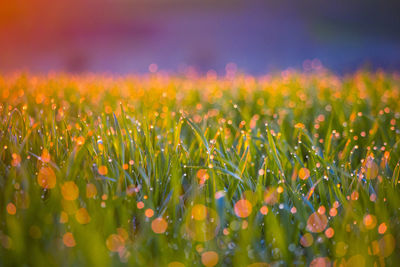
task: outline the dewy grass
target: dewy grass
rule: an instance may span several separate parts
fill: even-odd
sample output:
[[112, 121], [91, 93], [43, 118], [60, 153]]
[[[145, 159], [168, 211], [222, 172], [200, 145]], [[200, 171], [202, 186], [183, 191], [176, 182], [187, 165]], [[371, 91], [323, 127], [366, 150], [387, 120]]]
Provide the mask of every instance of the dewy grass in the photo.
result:
[[45, 266], [253, 266], [286, 266], [301, 265], [324, 266], [394, 266], [400, 262], [399, 249], [400, 241], [399, 206], [400, 77], [395, 74], [360, 72], [344, 77], [338, 77], [326, 71], [315, 73], [286, 72], [280, 74], [258, 77], [239, 75], [235, 77], [183, 77], [158, 74], [124, 77], [51, 75], [47, 77], [12, 75], [0, 78], [0, 265]]

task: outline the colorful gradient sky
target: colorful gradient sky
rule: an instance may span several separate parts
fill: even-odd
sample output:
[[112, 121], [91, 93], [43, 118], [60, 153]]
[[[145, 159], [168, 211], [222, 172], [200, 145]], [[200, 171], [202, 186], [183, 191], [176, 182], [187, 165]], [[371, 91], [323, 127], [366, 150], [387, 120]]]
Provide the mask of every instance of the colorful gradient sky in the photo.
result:
[[177, 72], [189, 65], [202, 72], [212, 69], [222, 73], [227, 63], [234, 62], [244, 71], [255, 74], [292, 67], [301, 68], [304, 60], [318, 58], [326, 66], [341, 73], [365, 66], [393, 70], [400, 70], [400, 17], [397, 13], [400, 8], [399, 1], [343, 0], [332, 2], [307, 0], [293, 1], [224, 0], [220, 1], [146, 0], [67, 0], [56, 1], [44, 0], [13, 0], [0, 3], [0, 71], [7, 72], [22, 70], [45, 73], [49, 71], [86, 72], [108, 72], [117, 73], [146, 72], [150, 63], [156, 63], [160, 69]]

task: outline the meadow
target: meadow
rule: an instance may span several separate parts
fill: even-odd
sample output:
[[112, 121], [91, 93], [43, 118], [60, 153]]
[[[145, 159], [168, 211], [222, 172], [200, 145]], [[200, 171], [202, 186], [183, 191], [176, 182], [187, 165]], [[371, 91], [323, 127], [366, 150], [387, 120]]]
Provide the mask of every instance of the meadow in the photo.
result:
[[393, 73], [361, 71], [340, 77], [326, 70], [302, 72], [288, 71], [256, 77], [244, 74], [218, 76], [211, 72], [203, 76], [170, 75], [159, 73], [126, 76], [50, 74], [46, 76], [11, 74], [0, 78], [0, 266], [166, 266], [171, 267], [194, 266], [396, 266], [400, 261], [399, 191], [400, 159], [400, 76]]

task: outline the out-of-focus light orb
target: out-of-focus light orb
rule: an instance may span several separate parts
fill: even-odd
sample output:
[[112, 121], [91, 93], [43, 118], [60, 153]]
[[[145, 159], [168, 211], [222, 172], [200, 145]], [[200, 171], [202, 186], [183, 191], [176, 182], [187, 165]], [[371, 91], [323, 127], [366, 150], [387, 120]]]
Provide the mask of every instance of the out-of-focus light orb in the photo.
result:
[[327, 257], [319, 257], [314, 259], [313, 259], [310, 264], [310, 267], [329, 267], [331, 266], [331, 262], [329, 258]]
[[301, 168], [299, 171], [298, 175], [301, 180], [305, 180], [309, 178], [310, 176], [310, 171], [306, 168]]
[[72, 233], [70, 232], [68, 232], [63, 235], [63, 242], [66, 247], [74, 247], [76, 244], [76, 242]]
[[167, 221], [163, 218], [159, 217], [161, 218], [157, 218], [152, 221], [151, 227], [154, 233], [159, 234], [161, 234], [165, 232], [168, 226], [168, 225]]
[[212, 267], [216, 265], [218, 265], [217, 264], [219, 260], [219, 256], [216, 252], [212, 251], [208, 251], [201, 254], [201, 261], [204, 266], [208, 267]]
[[309, 233], [305, 233], [300, 239], [300, 244], [304, 247], [309, 247], [313, 244], [314, 240], [313, 235]]
[[393, 252], [394, 251], [396, 242], [395, 239], [392, 234], [386, 234], [378, 241], [380, 256], [385, 257], [386, 257], [390, 256]]
[[375, 228], [376, 224], [377, 224], [377, 220], [375, 216], [370, 214], [367, 214], [365, 217], [364, 215], [363, 222], [366, 228], [367, 229], [369, 230]]
[[145, 212], [145, 216], [148, 218], [150, 218], [154, 216], [154, 211], [153, 210], [149, 208], [150, 209], [146, 209]]
[[125, 242], [121, 236], [117, 234], [113, 234], [109, 235], [106, 241], [106, 246], [109, 250], [113, 252], [117, 252], [122, 251], [125, 245]]
[[200, 221], [205, 219], [207, 215], [207, 207], [201, 204], [197, 204], [193, 206], [192, 211], [192, 217], [196, 220]]
[[86, 209], [87, 208], [81, 208], [75, 212], [75, 217], [78, 223], [83, 224], [88, 224], [91, 220], [91, 218], [89, 214]]
[[313, 212], [309, 217], [307, 223], [307, 230], [311, 231], [309, 232], [319, 233], [323, 231], [326, 227], [328, 223], [328, 220], [325, 214], [321, 214], [317, 212]]
[[239, 199], [235, 204], [234, 209], [236, 216], [243, 218], [244, 218], [248, 217], [251, 213], [252, 211], [252, 206], [251, 202], [246, 199]]
[[10, 202], [11, 203], [8, 203], [6, 208], [8, 213], [8, 214], [13, 215], [17, 214], [16, 213], [16, 206], [14, 204]]
[[47, 189], [51, 189], [55, 187], [56, 183], [56, 177], [55, 173], [51, 167], [42, 167], [39, 172], [37, 179], [39, 185], [43, 188]]
[[77, 185], [76, 185], [74, 181], [67, 181], [62, 185], [61, 192], [64, 199], [72, 201], [78, 198], [79, 196], [79, 189]]
[[98, 172], [99, 174], [104, 176], [108, 174], [108, 170], [106, 166], [103, 165], [98, 168]]
[[[214, 238], [218, 232], [220, 228], [220, 220], [218, 215], [216, 211], [206, 206], [206, 215], [203, 220], [197, 220], [192, 216], [193, 212], [193, 208], [188, 213], [189, 215], [185, 224], [185, 229], [189, 236], [191, 238], [196, 241], [201, 242], [205, 242], [210, 240]], [[204, 213], [202, 214], [196, 215], [197, 219], [203, 218]], [[200, 209], [204, 211], [204, 207]]]

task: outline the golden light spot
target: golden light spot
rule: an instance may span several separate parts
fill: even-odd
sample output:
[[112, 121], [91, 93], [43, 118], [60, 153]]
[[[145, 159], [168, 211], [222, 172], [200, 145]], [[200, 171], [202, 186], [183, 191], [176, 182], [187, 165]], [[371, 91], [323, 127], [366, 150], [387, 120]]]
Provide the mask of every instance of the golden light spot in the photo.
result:
[[64, 199], [67, 200], [71, 201], [76, 200], [79, 196], [79, 189], [77, 185], [76, 185], [74, 181], [67, 181], [62, 185], [61, 192], [63, 196]]
[[381, 223], [378, 228], [378, 233], [380, 234], [384, 234], [386, 232], [387, 228], [386, 223]]
[[380, 256], [385, 257], [386, 257], [390, 256], [393, 252], [395, 248], [395, 239], [392, 234], [386, 234], [378, 241]]
[[68, 221], [68, 214], [64, 211], [61, 212], [61, 213], [59, 222], [62, 223], [67, 223]]
[[177, 261], [173, 261], [175, 262], [170, 262], [168, 265], [168, 267], [184, 267], [186, 266], [182, 263]]
[[357, 191], [353, 191], [351, 195], [351, 200], [355, 201], [358, 200], [359, 196], [359, 193]]
[[279, 194], [283, 193], [284, 190], [282, 186], [278, 186], [277, 191]]
[[337, 214], [337, 209], [335, 208], [331, 208], [329, 212], [329, 215], [333, 217], [335, 217]]
[[139, 209], [143, 209], [144, 207], [144, 203], [141, 201], [137, 203], [137, 208]]
[[312, 235], [310, 233], [306, 233], [301, 237], [300, 242], [300, 244], [304, 247], [310, 247], [313, 243], [314, 240]]
[[12, 156], [12, 160], [11, 165], [14, 167], [16, 167], [20, 165], [21, 160], [21, 156], [19, 154], [13, 153]]
[[201, 185], [205, 183], [209, 178], [209, 174], [208, 174], [206, 169], [199, 169], [196, 175], [199, 181], [199, 185], [200, 183]]
[[91, 183], [88, 183], [86, 186], [86, 197], [89, 198], [94, 198], [97, 194], [97, 189], [95, 185]]
[[339, 257], [343, 257], [347, 252], [348, 245], [344, 242], [343, 241], [339, 241], [336, 245], [336, 256]]
[[239, 217], [244, 218], [248, 217], [251, 213], [252, 211], [252, 205], [248, 200], [244, 199], [239, 199], [241, 200], [237, 201], [234, 207], [235, 214]]
[[149, 218], [153, 217], [154, 215], [154, 211], [153, 210], [149, 208], [150, 209], [146, 209], [145, 212], [145, 216]]
[[16, 206], [14, 204], [10, 202], [11, 203], [8, 203], [6, 208], [8, 213], [8, 214], [13, 215], [17, 214], [16, 213]]
[[[329, 267], [331, 266], [331, 262], [329, 258], [327, 257], [319, 257], [314, 259], [313, 259], [310, 264], [310, 267]], [[354, 265], [349, 265], [352, 266]], [[356, 266], [355, 264], [354, 266]]]
[[260, 213], [264, 215], [267, 215], [269, 210], [268, 211], [268, 207], [266, 206], [262, 206], [260, 209]]
[[106, 166], [102, 165], [98, 168], [98, 172], [99, 174], [104, 176], [108, 174], [108, 170]]
[[204, 248], [202, 244], [198, 244], [197, 246], [196, 244], [196, 251], [199, 253], [203, 252]]
[[310, 176], [310, 171], [306, 168], [301, 168], [299, 171], [298, 175], [300, 179], [305, 180], [309, 178]]
[[84, 145], [85, 141], [85, 138], [83, 136], [79, 136], [76, 140], [77, 145], [80, 146]]
[[322, 232], [326, 227], [328, 223], [328, 220], [325, 214], [320, 214], [317, 212], [313, 212], [309, 217], [307, 223], [307, 229], [312, 232], [317, 233]]
[[367, 214], [365, 217], [364, 215], [363, 222], [366, 228], [367, 229], [369, 230], [374, 228], [376, 226], [377, 222], [377, 220], [375, 216], [370, 214]]
[[[189, 215], [185, 223], [185, 229], [189, 236], [193, 239], [200, 242], [205, 242], [213, 239], [218, 232], [220, 227], [220, 220], [218, 215], [216, 211], [210, 208], [206, 207], [207, 211], [204, 220], [196, 220], [192, 218], [193, 217]], [[189, 211], [189, 214], [192, 214], [192, 211]]]
[[129, 166], [129, 165], [125, 163], [126, 164], [122, 164], [124, 165], [122, 166], [124, 170], [128, 170]]
[[205, 219], [207, 215], [207, 207], [201, 204], [196, 204], [198, 205], [194, 205], [192, 209], [192, 217], [196, 220], [200, 221]]
[[334, 229], [331, 227], [329, 228], [325, 231], [325, 236], [328, 238], [332, 238], [334, 235]]
[[304, 129], [305, 127], [306, 126], [302, 123], [297, 123], [297, 125], [296, 123], [294, 127], [298, 129]]
[[32, 238], [37, 239], [39, 239], [40, 238], [42, 234], [40, 228], [38, 226], [34, 225], [29, 228], [29, 234]]
[[46, 163], [50, 162], [51, 158], [49, 151], [47, 149], [43, 149], [41, 156], [41, 161], [45, 163]]
[[209, 251], [202, 253], [201, 257], [201, 261], [204, 266], [209, 267], [215, 266], [218, 262], [219, 261], [219, 257], [217, 253], [213, 251]]
[[117, 234], [112, 234], [107, 238], [106, 242], [106, 246], [110, 251], [114, 252], [118, 252], [123, 250], [125, 245], [125, 242], [121, 236]]
[[318, 213], [322, 215], [323, 214], [325, 214], [326, 210], [324, 206], [320, 206], [317, 211], [318, 211]]
[[164, 219], [160, 217], [155, 219], [152, 222], [151, 227], [154, 233], [159, 234], [161, 234], [165, 232], [168, 226], [168, 224], [165, 219]]
[[70, 232], [68, 232], [63, 235], [63, 242], [66, 247], [72, 247], [76, 246], [76, 244], [73, 234]]
[[78, 223], [83, 224], [87, 224], [89, 223], [91, 219], [90, 216], [87, 211], [86, 208], [81, 208], [75, 213], [75, 217], [78, 222]]
[[56, 176], [52, 168], [48, 167], [42, 167], [39, 172], [37, 179], [39, 185], [43, 188], [47, 189], [51, 189], [55, 187], [56, 183]]

